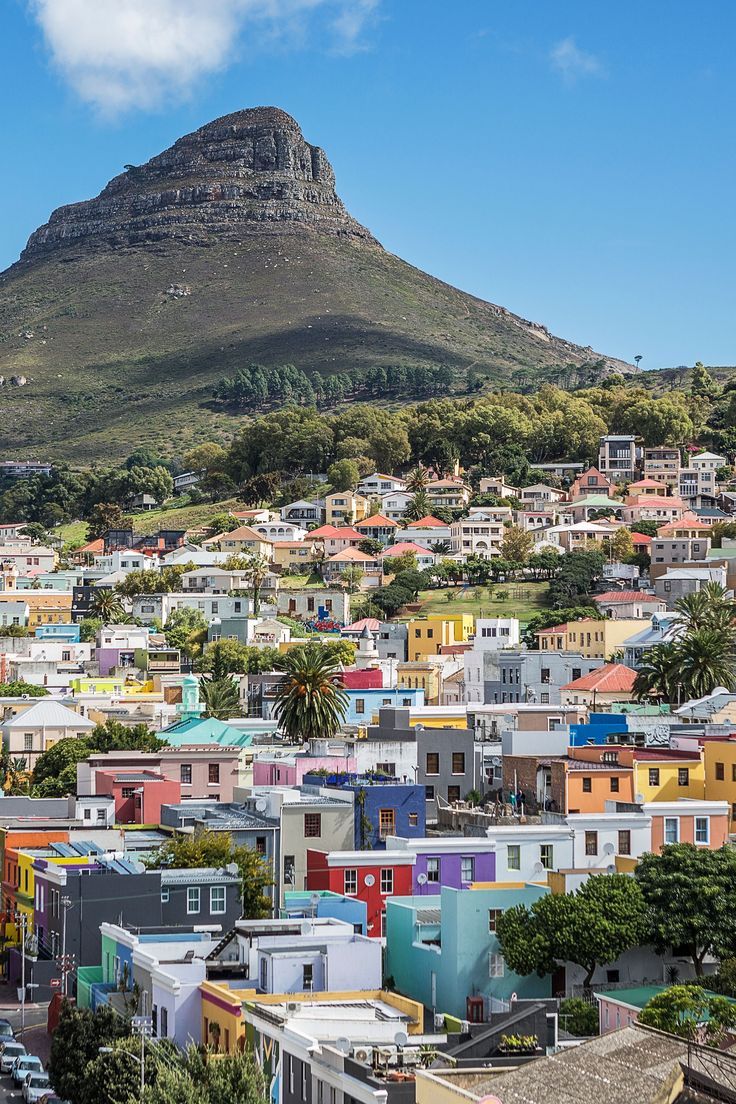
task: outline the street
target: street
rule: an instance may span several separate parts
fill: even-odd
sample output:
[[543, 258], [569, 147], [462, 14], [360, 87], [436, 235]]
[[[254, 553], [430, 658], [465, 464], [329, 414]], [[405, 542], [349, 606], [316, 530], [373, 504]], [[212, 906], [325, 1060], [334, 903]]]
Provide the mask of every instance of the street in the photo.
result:
[[[45, 1068], [47, 1064], [50, 1040], [46, 1032], [47, 1014], [46, 1006], [30, 1004], [26, 1006], [24, 1043], [29, 1054], [36, 1054], [42, 1059]], [[9, 1074], [0, 1074], [0, 1104], [8, 1102], [15, 1104], [22, 1101], [21, 1088], [16, 1088]], [[0, 1018], [8, 1019], [13, 1027], [18, 1042], [22, 1041], [20, 1029], [21, 1019], [20, 1009], [16, 1006], [9, 1008], [0, 1006]]]

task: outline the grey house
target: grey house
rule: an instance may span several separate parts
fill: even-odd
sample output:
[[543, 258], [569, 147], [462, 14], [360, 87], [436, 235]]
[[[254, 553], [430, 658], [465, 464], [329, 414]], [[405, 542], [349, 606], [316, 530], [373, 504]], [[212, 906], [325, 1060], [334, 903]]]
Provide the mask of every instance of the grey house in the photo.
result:
[[524, 702], [535, 704], [560, 704], [560, 691], [561, 687], [599, 667], [602, 662], [598, 659], [584, 657], [579, 653], [514, 649], [500, 651], [497, 655], [498, 668], [495, 679], [484, 683], [484, 702], [490, 704]]
[[377, 646], [380, 660], [395, 659], [399, 662], [406, 662], [408, 657], [408, 627], [405, 623], [381, 622], [377, 636]]

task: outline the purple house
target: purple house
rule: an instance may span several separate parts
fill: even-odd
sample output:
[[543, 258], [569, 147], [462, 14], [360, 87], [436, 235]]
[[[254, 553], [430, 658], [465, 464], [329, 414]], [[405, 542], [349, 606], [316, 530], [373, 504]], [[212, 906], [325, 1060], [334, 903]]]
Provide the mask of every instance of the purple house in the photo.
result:
[[496, 868], [495, 841], [482, 837], [445, 837], [413, 839], [398, 837], [389, 837], [386, 842], [388, 850], [405, 850], [416, 855], [412, 876], [412, 895], [417, 896], [439, 894], [443, 886], [459, 889], [466, 888], [475, 883], [495, 882]]

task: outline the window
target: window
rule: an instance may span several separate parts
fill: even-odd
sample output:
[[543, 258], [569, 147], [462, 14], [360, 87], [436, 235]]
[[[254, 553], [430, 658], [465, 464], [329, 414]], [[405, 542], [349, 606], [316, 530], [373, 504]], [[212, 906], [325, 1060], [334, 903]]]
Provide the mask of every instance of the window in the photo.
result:
[[650, 768], [648, 772], [649, 786], [659, 786], [660, 778], [660, 772], [659, 768]]
[[618, 853], [622, 855], [631, 855], [631, 834], [630, 830], [618, 830]]
[[585, 852], [586, 856], [596, 856], [598, 852], [598, 835], [597, 831], [585, 831]]
[[550, 681], [550, 668], [541, 668], [541, 676], [540, 681], [544, 684], [548, 684]]
[[135, 794], [135, 788], [131, 787], [123, 787], [121, 791], [121, 796], [124, 798], [132, 798]]
[[321, 814], [315, 813], [309, 813], [304, 815], [304, 834], [305, 838], [315, 838], [321, 836]]
[[461, 857], [461, 882], [465, 883], [469, 883], [473, 882], [475, 877], [474, 858], [472, 857]]
[[208, 782], [211, 784], [219, 784], [220, 780], [220, 767], [218, 763], [210, 763], [208, 767]]
[[591, 777], [582, 777], [582, 790], [584, 793], [588, 793], [592, 792], [592, 781]]
[[448, 786], [447, 791], [447, 799], [449, 803], [460, 802], [460, 787], [456, 785], [452, 786]]
[[96, 811], [96, 818], [98, 822], [106, 822], [106, 810], [103, 808], [98, 808]]
[[255, 843], [255, 849], [258, 854], [262, 855], [266, 855], [266, 838], [262, 836], [257, 836]]
[[543, 868], [549, 870], [553, 869], [553, 844], [542, 844], [540, 847], [540, 861]]
[[33, 733], [24, 733], [24, 751], [29, 752], [33, 750]]
[[180, 769], [180, 780], [181, 784], [191, 785], [192, 780], [192, 768], [191, 764], [181, 764]]
[[409, 827], [418, 827], [418, 813], [410, 813], [408, 816], [408, 821]]
[[311, 991], [313, 984], [313, 963], [303, 963], [303, 982], [302, 987], [304, 990]]
[[389, 868], [382, 868], [380, 874], [380, 888], [381, 894], [393, 894], [394, 876], [393, 869]]
[[357, 869], [353, 868], [344, 870], [344, 885], [343, 890], [345, 895], [356, 895], [358, 891], [358, 878]]
[[87, 808], [86, 807], [83, 811], [83, 819], [86, 820], [91, 820], [91, 809]]
[[187, 892], [187, 914], [196, 914], [200, 912], [200, 887], [188, 887]]
[[736, 782], [736, 764], [732, 764], [732, 781]]
[[507, 870], [521, 870], [521, 846], [517, 844], [509, 844], [507, 847]]
[[224, 914], [226, 911], [226, 886], [212, 886], [210, 889], [210, 912], [213, 914]]
[[497, 929], [497, 921], [503, 914], [503, 909], [488, 909], [488, 929], [489, 933], [495, 933]]
[[440, 860], [436, 857], [429, 857], [427, 860], [426, 871], [428, 883], [438, 883], [440, 880]]
[[355, 710], [356, 714], [361, 715], [365, 713], [365, 699], [361, 698], [356, 698], [355, 705]]
[[439, 753], [434, 752], [426, 754], [426, 771], [427, 775], [438, 775], [440, 767], [439, 765], [440, 761]]
[[379, 809], [379, 834], [382, 839], [389, 835], [394, 834], [395, 830], [395, 808]]
[[664, 830], [664, 838], [666, 844], [677, 843], [679, 839], [679, 819], [675, 817], [665, 817]]
[[502, 978], [505, 974], [505, 963], [502, 955], [491, 952], [489, 954], [489, 978]]
[[168, 886], [162, 886], [161, 891], [161, 903], [168, 903], [170, 898], [170, 891]]
[[696, 844], [709, 844], [709, 817], [695, 817], [695, 840]]
[[434, 800], [435, 796], [435, 789], [433, 785], [426, 785], [425, 788], [425, 799], [428, 801]]
[[725, 766], [723, 762], [715, 762], [715, 776], [716, 780], [725, 780]]
[[620, 980], [620, 971], [617, 969], [610, 969], [606, 971], [607, 975], [607, 983], [612, 984], [618, 983]]
[[540, 700], [541, 704], [549, 704], [549, 693], [542, 692], [540, 695]]
[[164, 1038], [168, 1038], [168, 1010], [166, 1007], [162, 1007], [160, 1011], [160, 1024], [159, 1037]]
[[689, 768], [678, 768], [678, 786], [683, 787], [687, 787], [689, 784]]
[[452, 774], [465, 774], [465, 754], [462, 752], [452, 752]]
[[618, 776], [614, 776], [610, 778], [610, 792], [615, 793], [619, 793], [619, 785], [620, 781]]

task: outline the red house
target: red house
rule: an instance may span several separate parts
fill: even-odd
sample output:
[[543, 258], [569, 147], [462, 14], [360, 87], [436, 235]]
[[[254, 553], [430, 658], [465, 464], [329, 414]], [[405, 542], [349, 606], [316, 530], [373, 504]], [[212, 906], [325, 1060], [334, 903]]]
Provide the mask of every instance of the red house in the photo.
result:
[[345, 851], [325, 852], [309, 849], [307, 853], [307, 867], [306, 888], [313, 891], [328, 890], [364, 901], [367, 907], [367, 933], [369, 937], [380, 938], [385, 934], [385, 903], [387, 898], [393, 896], [412, 896], [412, 870], [416, 857], [413, 853], [394, 851]]
[[161, 806], [167, 804], [178, 804], [181, 800], [181, 783], [166, 777], [158, 772], [143, 770], [137, 771], [121, 770], [112, 772], [97, 771], [95, 775], [95, 792], [99, 795], [108, 794], [114, 797], [116, 824], [139, 824], [158, 825], [161, 818], [160, 814]]

